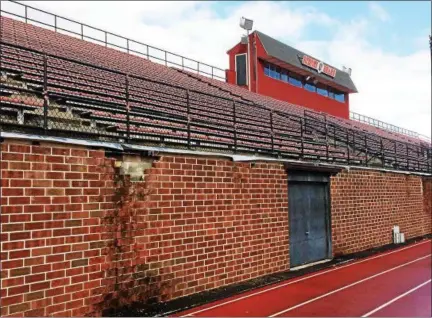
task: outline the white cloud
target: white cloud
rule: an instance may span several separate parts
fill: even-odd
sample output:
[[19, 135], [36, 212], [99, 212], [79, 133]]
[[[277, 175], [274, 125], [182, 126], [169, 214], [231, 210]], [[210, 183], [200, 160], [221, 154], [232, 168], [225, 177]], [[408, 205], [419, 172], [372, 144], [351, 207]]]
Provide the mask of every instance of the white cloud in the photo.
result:
[[382, 6], [375, 2], [369, 2], [369, 8], [372, 14], [377, 18], [383, 22], [386, 22], [390, 20], [390, 16], [388, 13]]
[[[413, 46], [415, 53], [406, 56], [384, 51], [369, 44], [368, 37], [377, 25], [368, 16], [358, 17], [343, 23], [305, 4], [301, 9], [292, 9], [289, 3], [275, 2], [243, 2], [237, 5], [231, 5], [222, 17], [214, 12], [214, 3], [197, 1], [193, 2], [146, 2], [111, 1], [107, 2], [73, 1], [33, 1], [32, 5], [133, 39], [223, 68], [228, 66], [227, 50], [237, 43], [243, 32], [238, 26], [239, 17], [243, 15], [253, 19], [257, 29], [318, 57], [335, 66], [345, 65], [353, 69], [352, 77], [360, 93], [351, 95], [351, 110], [383, 120], [430, 136], [431, 128], [431, 68], [428, 46]], [[326, 28], [333, 33], [329, 41], [308, 41], [306, 30], [310, 25], [316, 28]], [[370, 11], [382, 21], [388, 21], [389, 16], [377, 3], [370, 3]], [[427, 38], [426, 30], [422, 30], [415, 37]]]

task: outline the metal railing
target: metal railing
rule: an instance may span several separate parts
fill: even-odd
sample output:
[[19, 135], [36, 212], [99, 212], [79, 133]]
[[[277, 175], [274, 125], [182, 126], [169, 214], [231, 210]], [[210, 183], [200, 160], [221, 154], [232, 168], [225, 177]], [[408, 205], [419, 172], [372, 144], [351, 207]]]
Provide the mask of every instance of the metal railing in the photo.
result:
[[417, 138], [426, 141], [430, 142], [431, 138], [413, 131], [396, 126], [379, 120], [374, 118], [363, 115], [358, 113], [352, 112], [350, 112], [350, 119], [360, 122], [368, 124], [372, 126], [390, 131], [405, 135], [411, 137]]
[[233, 98], [226, 98], [207, 93], [96, 66], [71, 59], [56, 56], [14, 45], [2, 43], [1, 69], [2, 73], [1, 84], [0, 127], [3, 131], [35, 132], [50, 135], [177, 147], [195, 150], [203, 149], [234, 153], [259, 154], [281, 158], [292, 158], [304, 161], [321, 161], [420, 172], [431, 173], [431, 147], [394, 140], [338, 124], [324, 115], [307, 110], [302, 117]]
[[[90, 40], [106, 46], [122, 50], [130, 54], [135, 54], [157, 63], [175, 67], [184, 70], [196, 71], [199, 74], [220, 80], [226, 81], [225, 70], [205, 63], [204, 63], [164, 50], [100, 29], [34, 7], [12, 0], [6, 2], [15, 7], [14, 12], [1, 8], [2, 15], [8, 14], [14, 17], [22, 18], [27, 23], [32, 23], [41, 26], [47, 27], [56, 32], [63, 31], [77, 36], [83, 40]], [[370, 117], [353, 112], [350, 112], [350, 119], [365, 123], [376, 127], [420, 139], [430, 143], [431, 138], [413, 131], [392, 125]], [[77, 25], [79, 30], [78, 32], [66, 27], [62, 26], [62, 21], [66, 21]], [[32, 17], [32, 11], [43, 14], [47, 18], [52, 17], [51, 23], [42, 18], [36, 18]], [[112, 37], [123, 40], [124, 45], [117, 44], [109, 40]], [[99, 32], [102, 36], [102, 40], [90, 35], [91, 31]], [[142, 46], [142, 50], [134, 47], [134, 45]]]
[[[157, 63], [182, 69], [193, 71], [205, 76], [224, 81], [226, 80], [225, 70], [184, 56], [161, 49], [155, 47], [141, 42], [130, 39], [114, 33], [110, 32], [64, 17], [12, 0], [2, 1], [1, 14], [23, 19], [25, 22], [45, 27], [56, 32], [62, 31], [70, 35], [75, 35], [84, 40], [94, 42], [132, 54], [136, 54], [147, 59]], [[64, 26], [63, 21], [77, 25], [79, 31]], [[100, 34], [102, 38], [97, 38], [91, 35], [92, 31]], [[31, 16], [33, 12], [38, 14], [42, 14], [44, 18]], [[114, 43], [113, 39], [123, 40], [123, 44]], [[3, 9], [7, 2], [11, 10]], [[51, 19], [51, 23], [46, 21]]]

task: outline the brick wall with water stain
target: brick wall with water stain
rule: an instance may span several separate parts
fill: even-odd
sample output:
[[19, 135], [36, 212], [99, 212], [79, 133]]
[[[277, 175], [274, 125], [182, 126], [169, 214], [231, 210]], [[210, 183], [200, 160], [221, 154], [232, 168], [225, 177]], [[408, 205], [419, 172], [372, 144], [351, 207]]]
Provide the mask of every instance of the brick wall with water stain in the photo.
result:
[[[103, 310], [136, 302], [164, 301], [289, 269], [289, 240], [287, 174], [282, 163], [237, 163], [227, 159], [194, 156], [162, 155], [153, 159], [138, 155], [113, 154], [80, 146], [44, 143], [37, 145], [27, 141], [5, 140], [1, 146], [1, 316], [65, 316], [100, 315]], [[431, 232], [431, 180], [398, 174], [352, 170], [339, 173], [331, 179], [333, 248], [336, 255], [391, 243], [391, 226], [399, 225], [408, 238]]]
[[[163, 156], [155, 160], [151, 168], [146, 170], [143, 179], [137, 178], [135, 170], [130, 177], [124, 170], [125, 165], [117, 165], [118, 159], [105, 154], [104, 150], [93, 150], [77, 146], [44, 143], [40, 145], [24, 142], [6, 140], [2, 144], [1, 285], [1, 315], [58, 316], [100, 315], [102, 310], [137, 301], [158, 301], [186, 295], [275, 272], [288, 269], [287, 181], [283, 166], [279, 164], [258, 164], [234, 163], [228, 160], [180, 156]], [[127, 161], [140, 162], [139, 156], [128, 156]]]

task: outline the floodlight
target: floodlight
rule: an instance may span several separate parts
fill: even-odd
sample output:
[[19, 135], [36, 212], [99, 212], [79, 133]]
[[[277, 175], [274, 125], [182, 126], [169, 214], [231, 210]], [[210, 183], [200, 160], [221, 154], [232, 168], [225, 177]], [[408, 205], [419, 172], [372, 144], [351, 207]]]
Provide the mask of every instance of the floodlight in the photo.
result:
[[306, 79], [306, 81], [308, 81], [312, 79], [312, 76], [307, 76]]
[[253, 20], [242, 17], [240, 20], [240, 27], [248, 31], [251, 31], [253, 27]]

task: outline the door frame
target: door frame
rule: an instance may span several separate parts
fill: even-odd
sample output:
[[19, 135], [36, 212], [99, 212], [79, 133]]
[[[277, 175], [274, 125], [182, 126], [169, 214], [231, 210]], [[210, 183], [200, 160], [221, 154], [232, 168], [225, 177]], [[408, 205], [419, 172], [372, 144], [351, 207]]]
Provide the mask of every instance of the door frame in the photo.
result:
[[[332, 174], [327, 171], [296, 170], [295, 170], [287, 170], [288, 177], [287, 188], [287, 196], [289, 192], [288, 187], [289, 189], [290, 184], [301, 183], [315, 183], [324, 184], [326, 188], [326, 194], [324, 203], [325, 205], [325, 219], [327, 235], [327, 241], [326, 239], [327, 247], [327, 259], [333, 259], [332, 236], [331, 201], [330, 176]], [[289, 239], [291, 239], [290, 215], [290, 211], [288, 211]], [[288, 195], [288, 203], [290, 199]], [[308, 263], [304, 264], [307, 265]]]

